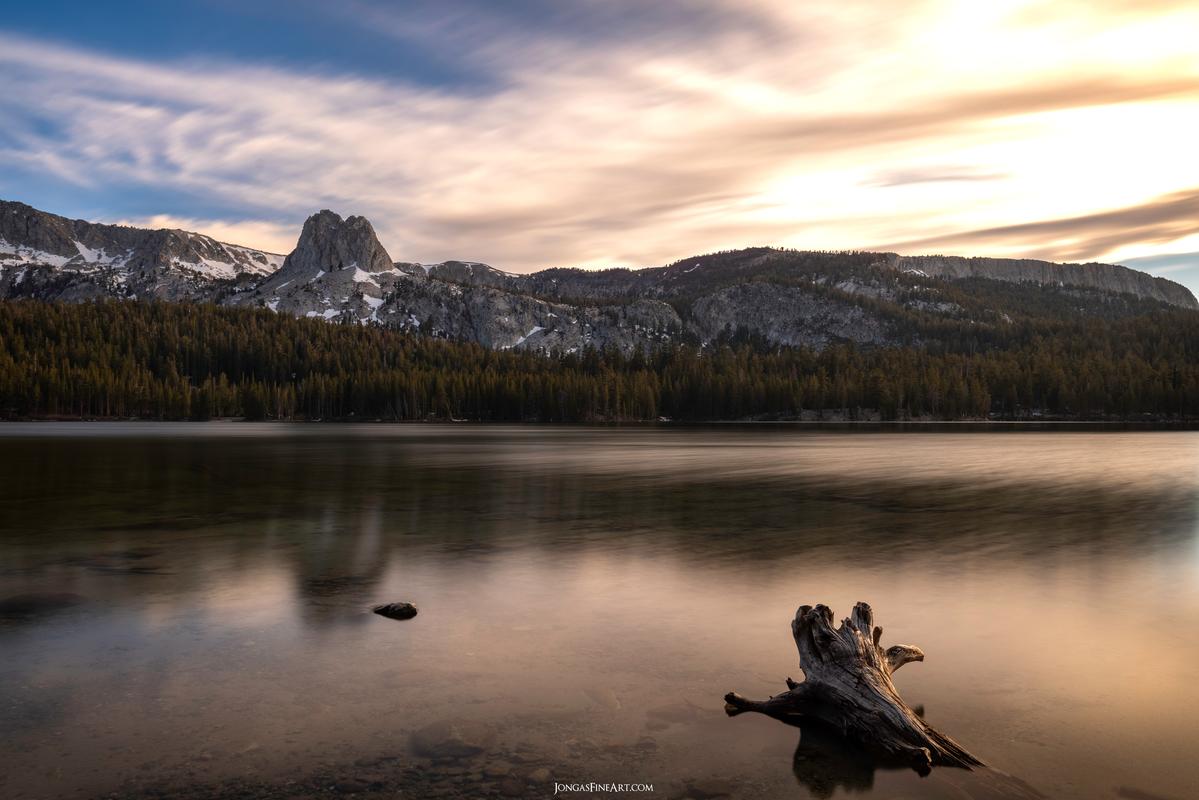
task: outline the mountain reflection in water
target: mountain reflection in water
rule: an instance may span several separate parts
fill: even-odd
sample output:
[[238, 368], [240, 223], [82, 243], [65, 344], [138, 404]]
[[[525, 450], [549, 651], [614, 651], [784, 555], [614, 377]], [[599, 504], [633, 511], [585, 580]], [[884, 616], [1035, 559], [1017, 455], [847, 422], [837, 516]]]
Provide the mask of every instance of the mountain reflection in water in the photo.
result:
[[[783, 429], [616, 429], [440, 426], [128, 425], [123, 424], [6, 425], [0, 435], [0, 598], [27, 598], [0, 618], [0, 793], [4, 798], [123, 796], [240, 781], [271, 787], [312, 774], [419, 772], [426, 789], [464, 796], [504, 783], [483, 773], [489, 764], [544, 766], [557, 780], [651, 782], [664, 797], [720, 787], [743, 797], [1004, 797], [1103, 798], [1125, 788], [1173, 798], [1199, 795], [1193, 724], [1199, 708], [1199, 558], [1199, 435], [1169, 432], [831, 433]], [[857, 599], [872, 603], [891, 641], [919, 645], [928, 657], [896, 677], [905, 700], [925, 706], [930, 720], [1010, 778], [935, 769], [929, 778], [872, 764], [850, 752], [768, 719], [723, 716], [724, 692], [766, 697], [798, 673], [788, 625], [797, 605], [823, 601], [844, 617]], [[407, 747], [410, 732], [447, 718], [480, 724], [496, 734], [485, 753], [464, 761], [424, 761]], [[400, 623], [369, 613], [373, 603], [416, 601], [421, 615]]]

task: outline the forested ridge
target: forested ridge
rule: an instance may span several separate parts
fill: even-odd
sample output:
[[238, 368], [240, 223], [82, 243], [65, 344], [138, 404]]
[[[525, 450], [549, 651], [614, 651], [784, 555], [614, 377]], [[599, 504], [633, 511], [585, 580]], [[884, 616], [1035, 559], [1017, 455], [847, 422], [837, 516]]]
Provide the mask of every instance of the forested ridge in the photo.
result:
[[588, 351], [546, 355], [432, 338], [378, 327], [300, 319], [264, 310], [186, 304], [112, 301], [76, 304], [0, 301], [0, 416], [7, 418], [298, 419], [341, 419], [590, 422], [668, 418], [688, 421], [813, 418], [952, 419], [1056, 417], [1074, 419], [1199, 418], [1199, 313], [1163, 307], [1121, 318], [1027, 318], [1005, 325], [962, 325], [923, 345], [867, 349], [836, 345], [820, 351], [772, 346], [750, 336], [733, 334], [707, 346], [671, 344], [649, 352]]

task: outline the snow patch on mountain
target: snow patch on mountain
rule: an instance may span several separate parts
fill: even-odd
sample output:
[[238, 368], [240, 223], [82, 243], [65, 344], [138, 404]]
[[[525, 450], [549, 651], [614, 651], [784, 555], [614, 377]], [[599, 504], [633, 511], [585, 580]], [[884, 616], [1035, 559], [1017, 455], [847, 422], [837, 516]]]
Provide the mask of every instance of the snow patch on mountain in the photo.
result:
[[0, 266], [9, 266], [29, 264], [40, 264], [60, 268], [73, 258], [38, 250], [31, 247], [13, 244], [0, 238]]
[[530, 338], [542, 331], [546, 330], [546, 328], [541, 326], [534, 326], [529, 332], [523, 335], [515, 341], [511, 347], [516, 347], [522, 344]]

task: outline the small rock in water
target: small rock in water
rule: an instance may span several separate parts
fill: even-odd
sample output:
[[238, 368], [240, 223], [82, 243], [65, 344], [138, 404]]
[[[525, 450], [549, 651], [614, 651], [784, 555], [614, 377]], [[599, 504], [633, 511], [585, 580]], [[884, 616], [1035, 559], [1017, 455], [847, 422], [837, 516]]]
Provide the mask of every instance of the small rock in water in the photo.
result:
[[408, 602], [399, 602], [380, 605], [374, 607], [373, 612], [392, 619], [403, 620], [411, 619], [416, 616], [418, 611], [416, 606]]
[[528, 774], [528, 781], [535, 784], [545, 784], [549, 782], [551, 778], [551, 772], [546, 768], [542, 767], [534, 770]]
[[412, 748], [416, 754], [436, 759], [457, 759], [473, 756], [489, 748], [495, 742], [495, 733], [485, 726], [469, 721], [454, 722], [448, 721], [439, 721], [413, 732], [411, 739]]

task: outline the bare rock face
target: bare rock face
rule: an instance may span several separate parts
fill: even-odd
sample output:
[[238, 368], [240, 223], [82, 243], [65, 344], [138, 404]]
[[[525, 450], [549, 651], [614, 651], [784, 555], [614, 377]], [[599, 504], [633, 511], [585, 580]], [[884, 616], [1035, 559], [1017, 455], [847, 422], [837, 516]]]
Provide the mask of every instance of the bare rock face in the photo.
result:
[[360, 216], [342, 217], [330, 210], [323, 210], [307, 218], [296, 248], [286, 258], [281, 268], [251, 291], [231, 298], [229, 303], [239, 305], [263, 305], [275, 311], [294, 315], [319, 317], [327, 320], [347, 318], [356, 322], [379, 321], [376, 312], [382, 304], [384, 295], [393, 289], [396, 283], [409, 277], [395, 267], [368, 220]]
[[731, 286], [700, 298], [692, 305], [691, 328], [702, 340], [710, 340], [727, 331], [747, 330], [779, 344], [820, 349], [834, 342], [853, 342], [859, 344], [885, 344], [893, 340], [886, 322], [863, 308], [841, 300], [815, 296], [797, 287], [783, 287], [756, 282]]
[[369, 221], [360, 216], [351, 216], [344, 220], [337, 214], [328, 210], [323, 210], [307, 218], [295, 250], [288, 256], [281, 271], [291, 277], [312, 276], [321, 271], [328, 272], [359, 269], [369, 273], [394, 271], [394, 265], [379, 241]]
[[227, 285], [253, 280], [276, 271], [282, 260], [281, 256], [222, 242], [200, 234], [170, 229], [150, 230], [72, 220], [37, 210], [21, 203], [0, 201], [0, 297], [35, 297], [40, 299], [74, 301], [108, 297], [171, 300], [216, 300]]
[[1199, 308], [1199, 303], [1189, 290], [1177, 283], [1123, 266], [1097, 263], [1077, 264], [1063, 264], [1031, 259], [1010, 259], [945, 256], [902, 256], [886, 253], [887, 262], [900, 271], [953, 279], [977, 277], [1008, 282], [1025, 282], [1051, 286], [1070, 285], [1113, 293], [1127, 293], [1185, 308]]
[[21, 203], [11, 202], [0, 202], [0, 237], [7, 245], [6, 257], [16, 256], [22, 251], [50, 255], [63, 259], [63, 263], [79, 255], [74, 243], [76, 239], [75, 230], [76, 221], [45, 213]]
[[397, 264], [397, 267], [414, 267], [427, 276], [450, 283], [477, 286], [486, 286], [499, 289], [512, 289], [520, 286], [523, 276], [511, 274], [482, 263], [452, 260], [435, 264], [421, 265], [405, 265]]

